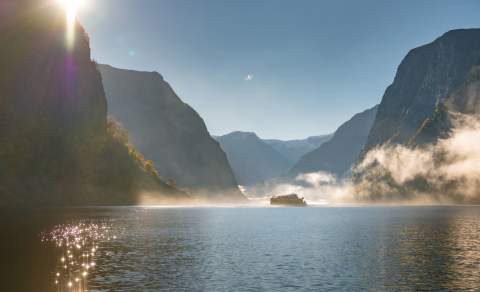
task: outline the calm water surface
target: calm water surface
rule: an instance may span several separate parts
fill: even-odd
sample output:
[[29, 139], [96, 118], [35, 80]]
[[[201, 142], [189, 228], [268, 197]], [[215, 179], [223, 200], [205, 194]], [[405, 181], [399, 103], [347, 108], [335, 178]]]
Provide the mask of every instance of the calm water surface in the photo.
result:
[[[71, 279], [76, 290], [151, 291], [317, 291], [340, 290], [348, 291], [369, 290], [474, 290], [480, 288], [480, 207], [313, 207], [304, 208], [121, 208], [46, 210], [6, 216], [2, 232], [3, 276], [4, 287], [20, 290], [41, 291], [69, 291], [67, 285]], [[71, 245], [74, 237], [83, 240], [79, 248], [72, 247], [71, 266], [65, 269], [61, 258], [66, 256], [69, 262], [66, 245], [58, 246], [66, 237]], [[87, 274], [83, 279], [80, 274], [86, 269], [79, 264], [92, 263]], [[85, 249], [91, 258], [84, 261]], [[73, 280], [80, 275], [78, 284]], [[89, 254], [92, 247], [96, 253]]]

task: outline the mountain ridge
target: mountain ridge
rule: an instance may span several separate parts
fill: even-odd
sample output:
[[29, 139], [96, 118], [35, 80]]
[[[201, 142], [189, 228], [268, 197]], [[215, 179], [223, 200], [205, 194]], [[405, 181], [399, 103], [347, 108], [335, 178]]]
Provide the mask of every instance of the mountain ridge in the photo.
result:
[[263, 141], [270, 145], [279, 152], [286, 158], [291, 162], [292, 166], [305, 154], [313, 150], [318, 147], [332, 138], [333, 134], [327, 134], [323, 135], [311, 136], [304, 139], [283, 140], [277, 139], [263, 139]]
[[480, 28], [462, 29], [448, 31], [432, 42], [411, 50], [401, 62], [397, 70], [393, 83], [387, 87], [379, 106], [378, 113], [368, 139], [365, 149], [367, 151], [377, 146], [385, 143], [404, 144], [412, 137], [421, 125], [433, 112], [437, 103], [443, 101], [450, 93], [461, 85], [472, 66], [480, 61]]
[[478, 203], [480, 199], [478, 176], [475, 165], [479, 154], [474, 145], [478, 138], [480, 106], [480, 29], [461, 29], [449, 31], [429, 44], [411, 50], [402, 61], [398, 69], [393, 83], [387, 88], [381, 102], [374, 124], [368, 138], [367, 148], [363, 152], [353, 176], [355, 184], [355, 193], [358, 198], [369, 200], [410, 200], [418, 199], [449, 203]]
[[215, 136], [215, 138], [225, 152], [240, 185], [248, 186], [274, 178], [281, 176], [288, 168], [289, 164], [288, 160], [272, 147], [259, 138], [255, 133], [251, 132], [235, 131], [222, 136]]
[[152, 160], [156, 168], [161, 176], [174, 180], [178, 186], [189, 190], [203, 199], [220, 200], [243, 200], [244, 198], [237, 186], [237, 183], [225, 154], [215, 140], [211, 137], [201, 116], [192, 108], [178, 97], [168, 82], [167, 83], [159, 72], [148, 72], [116, 68], [112, 66], [100, 64], [98, 67], [102, 75], [109, 107], [109, 113], [119, 121], [128, 130], [132, 143], [144, 154], [147, 159]]
[[321, 171], [328, 172], [340, 177], [349, 171], [351, 166], [355, 163], [364, 146], [379, 105], [373, 107], [356, 114], [351, 118], [340, 126], [334, 133], [332, 138], [314, 150], [304, 155], [300, 159], [289, 171], [289, 176], [294, 177], [302, 173], [307, 173]]

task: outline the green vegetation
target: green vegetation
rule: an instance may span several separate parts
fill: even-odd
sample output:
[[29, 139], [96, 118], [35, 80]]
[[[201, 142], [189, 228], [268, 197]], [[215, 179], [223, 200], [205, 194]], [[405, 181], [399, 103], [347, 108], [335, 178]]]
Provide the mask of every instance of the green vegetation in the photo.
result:
[[136, 150], [134, 146], [130, 144], [127, 130], [122, 127], [117, 121], [110, 117], [107, 122], [107, 132], [110, 137], [115, 141], [124, 147], [127, 152], [142, 169], [147, 173], [152, 176], [160, 178], [157, 171], [154, 167], [152, 160], [146, 160], [144, 156], [140, 152]]

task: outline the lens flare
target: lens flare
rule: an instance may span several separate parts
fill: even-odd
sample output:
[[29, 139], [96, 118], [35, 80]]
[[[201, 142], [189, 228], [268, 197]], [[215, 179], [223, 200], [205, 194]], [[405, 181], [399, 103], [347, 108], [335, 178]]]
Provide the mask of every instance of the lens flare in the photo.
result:
[[86, 7], [87, 0], [56, 0], [59, 5], [65, 10], [66, 20], [66, 38], [68, 49], [72, 49], [75, 37], [75, 24], [77, 16], [78, 10], [82, 8]]
[[68, 23], [73, 23], [76, 19], [78, 10], [85, 7], [86, 5], [86, 0], [57, 0], [57, 1], [64, 9], [66, 14], [66, 18]]

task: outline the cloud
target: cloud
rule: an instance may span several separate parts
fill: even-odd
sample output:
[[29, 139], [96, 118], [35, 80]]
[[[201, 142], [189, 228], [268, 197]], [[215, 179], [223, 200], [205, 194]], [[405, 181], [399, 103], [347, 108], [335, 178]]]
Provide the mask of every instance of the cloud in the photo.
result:
[[455, 202], [478, 202], [480, 198], [480, 148], [477, 144], [480, 140], [480, 118], [472, 116], [458, 115], [455, 120], [455, 124], [449, 137], [444, 139], [440, 139], [437, 143], [415, 148], [409, 148], [402, 145], [382, 145], [371, 150], [365, 155], [364, 159], [355, 166], [352, 171], [355, 181], [353, 195], [358, 200], [369, 200], [428, 199], [435, 201], [448, 203]]
[[301, 174], [297, 176], [295, 180], [298, 182], [303, 182], [313, 187], [319, 187], [326, 184], [332, 184], [336, 183], [336, 179], [335, 176], [327, 172], [319, 171], [320, 172], [307, 173]]
[[348, 181], [338, 181], [334, 175], [323, 171], [307, 173], [298, 175], [296, 178], [291, 181], [275, 182], [270, 182], [263, 185], [247, 189], [246, 192], [250, 197], [256, 197], [261, 196], [265, 199], [278, 195], [283, 195], [295, 193], [302, 197], [304, 197], [309, 204], [342, 203], [351, 193], [351, 187]]
[[410, 148], [403, 145], [394, 145], [388, 144], [377, 147], [371, 150], [352, 168], [350, 177], [339, 179], [327, 172], [317, 172], [301, 174], [292, 180], [268, 184], [259, 190], [266, 198], [276, 195], [295, 193], [303, 197], [311, 204], [334, 203], [371, 203], [420, 204], [480, 203], [480, 148], [478, 144], [480, 140], [480, 117], [456, 115], [453, 128], [448, 138], [440, 139], [436, 143], [414, 148]]
[[252, 74], [247, 74], [244, 78], [245, 81], [250, 81], [254, 79], [254, 75]]

